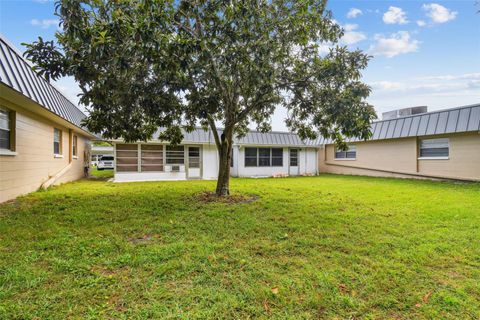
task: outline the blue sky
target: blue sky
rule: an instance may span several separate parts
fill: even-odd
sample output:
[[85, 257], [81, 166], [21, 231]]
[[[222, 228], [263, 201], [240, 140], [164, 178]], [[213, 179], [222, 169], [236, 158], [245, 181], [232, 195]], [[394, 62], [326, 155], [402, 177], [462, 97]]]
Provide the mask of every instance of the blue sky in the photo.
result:
[[[420, 105], [427, 105], [430, 111], [480, 102], [480, 13], [480, 5], [475, 6], [475, 0], [437, 1], [419, 1], [415, 0], [391, 1], [364, 1], [330, 0], [329, 5], [335, 20], [345, 28], [346, 33], [341, 42], [353, 49], [359, 48], [369, 53], [373, 58], [364, 73], [364, 81], [370, 85], [373, 91], [368, 101], [375, 106], [378, 113], [399, 108]], [[58, 25], [57, 19], [54, 15], [54, 2], [47, 0], [0, 0], [0, 32], [10, 40], [19, 50], [23, 51], [22, 42], [32, 42], [39, 36], [52, 40]], [[63, 79], [57, 82], [57, 87], [77, 103], [78, 88], [72, 79]], [[283, 121], [286, 112], [279, 108], [272, 120], [273, 130], [286, 130]]]

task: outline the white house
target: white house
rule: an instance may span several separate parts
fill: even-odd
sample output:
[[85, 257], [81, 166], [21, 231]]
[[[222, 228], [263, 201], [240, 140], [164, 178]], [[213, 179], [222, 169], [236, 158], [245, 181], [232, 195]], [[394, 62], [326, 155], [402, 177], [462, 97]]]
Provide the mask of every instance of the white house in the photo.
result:
[[[115, 182], [202, 179], [216, 179], [218, 174], [219, 155], [211, 131], [204, 131], [200, 127], [189, 133], [184, 132], [184, 139], [180, 145], [172, 146], [157, 139], [159, 132], [155, 134], [152, 141], [137, 143], [125, 143], [120, 140], [113, 140], [115, 156]], [[304, 142], [295, 134], [283, 132], [262, 133], [251, 130], [244, 138], [234, 140], [233, 155], [231, 166], [231, 175], [238, 177], [264, 177], [278, 175], [310, 175], [318, 173], [318, 158], [317, 153], [319, 146]]]

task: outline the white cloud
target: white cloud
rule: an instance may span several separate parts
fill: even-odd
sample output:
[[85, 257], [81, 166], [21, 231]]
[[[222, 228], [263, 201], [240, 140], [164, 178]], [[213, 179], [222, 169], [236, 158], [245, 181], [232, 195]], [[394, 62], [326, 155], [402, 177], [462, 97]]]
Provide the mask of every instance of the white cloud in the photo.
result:
[[398, 82], [386, 81], [377, 81], [379, 82], [374, 82], [370, 83], [370, 84], [374, 90], [396, 90], [401, 89], [403, 88], [403, 84]]
[[439, 24], [448, 22], [455, 19], [458, 13], [459, 12], [452, 11], [439, 4], [433, 3], [429, 3], [431, 4], [425, 4], [421, 7], [427, 12], [426, 14], [432, 21], [434, 23], [439, 23]]
[[466, 73], [468, 74], [431, 76], [412, 78], [407, 82], [401, 82], [383, 81], [371, 82], [370, 84], [374, 90], [381, 91], [390, 92], [420, 92], [424, 93], [429, 92], [444, 92], [460, 90], [469, 90], [480, 86], [480, 73]]
[[59, 20], [57, 19], [43, 19], [41, 20], [37, 19], [33, 19], [29, 22], [34, 26], [38, 26], [44, 29], [47, 29], [51, 27], [52, 26], [54, 26], [58, 28], [59, 24]]
[[432, 76], [418, 77], [414, 79], [423, 81], [427, 80], [428, 81], [433, 80], [438, 81], [438, 80], [442, 81], [461, 80], [480, 80], [480, 72], [476, 73], [469, 73], [458, 75], [448, 75]]
[[446, 108], [476, 103], [480, 98], [480, 72], [454, 75], [437, 75], [420, 77], [399, 81], [377, 81], [368, 83], [373, 89], [368, 101], [374, 105], [377, 111], [389, 111], [401, 107], [406, 107], [416, 105], [428, 105], [430, 111]]
[[363, 14], [362, 10], [361, 10], [357, 8], [351, 8], [347, 14], [347, 18], [356, 18], [358, 16]]
[[416, 22], [419, 27], [423, 27], [426, 26], [426, 22], [422, 20], [417, 20]]
[[347, 24], [342, 27], [345, 31], [344, 36], [340, 39], [340, 43], [348, 45], [351, 45], [364, 40], [368, 37], [362, 32], [356, 31], [354, 30], [358, 29], [358, 25], [356, 24]]
[[400, 31], [393, 34], [389, 37], [386, 37], [380, 33], [375, 36], [375, 43], [369, 47], [369, 51], [371, 54], [381, 56], [386, 56], [390, 58], [399, 55], [417, 51], [419, 46], [419, 41], [410, 38], [410, 34], [406, 31]]
[[402, 9], [398, 7], [390, 6], [388, 10], [384, 13], [383, 17], [383, 21], [387, 24], [404, 24], [409, 23], [407, 19], [406, 14]]

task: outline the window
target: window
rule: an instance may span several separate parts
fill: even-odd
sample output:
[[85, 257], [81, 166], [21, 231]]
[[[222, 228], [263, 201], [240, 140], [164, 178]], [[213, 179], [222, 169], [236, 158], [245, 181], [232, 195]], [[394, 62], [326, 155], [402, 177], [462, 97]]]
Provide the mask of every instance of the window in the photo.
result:
[[72, 154], [75, 158], [78, 154], [77, 147], [77, 136], [75, 135], [73, 135], [72, 140]]
[[254, 167], [258, 166], [263, 167], [279, 166], [283, 166], [283, 148], [245, 148], [245, 167]]
[[272, 166], [283, 166], [283, 149], [281, 148], [272, 148]]
[[259, 148], [258, 151], [259, 156], [258, 165], [262, 167], [271, 166], [271, 149], [267, 148]]
[[257, 148], [245, 148], [245, 166], [248, 167], [257, 166]]
[[169, 164], [184, 164], [184, 146], [170, 146], [170, 145], [166, 147], [166, 163]]
[[62, 151], [62, 131], [56, 128], [54, 128], [54, 141], [53, 145], [54, 149], [54, 154], [56, 155], [60, 155]]
[[14, 135], [15, 119], [15, 114], [14, 112], [0, 106], [0, 149], [15, 151]]
[[[138, 148], [137, 144], [118, 144], [115, 146], [116, 152], [116, 172], [138, 172]], [[99, 156], [99, 160], [104, 157]]]
[[157, 145], [151, 144], [153, 145], [141, 144], [141, 171], [144, 172], [160, 171], [164, 171], [164, 158], [163, 145]]
[[436, 139], [422, 139], [420, 142], [420, 158], [444, 158], [449, 156], [449, 138], [438, 138]]
[[348, 145], [347, 148], [347, 150], [343, 151], [336, 148], [338, 147], [335, 147], [335, 159], [356, 159], [356, 146], [354, 145]]
[[296, 167], [297, 165], [298, 167], [298, 149], [290, 149], [290, 166]]
[[189, 168], [200, 168], [200, 148], [198, 147], [190, 147], [188, 148], [189, 164]]

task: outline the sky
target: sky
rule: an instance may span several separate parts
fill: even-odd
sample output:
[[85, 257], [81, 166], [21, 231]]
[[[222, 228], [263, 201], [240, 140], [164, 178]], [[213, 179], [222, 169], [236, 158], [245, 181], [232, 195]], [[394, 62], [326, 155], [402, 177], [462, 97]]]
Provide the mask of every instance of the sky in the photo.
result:
[[[380, 119], [382, 112], [414, 106], [426, 105], [430, 111], [461, 106], [480, 102], [480, 12], [480, 4], [476, 5], [474, 0], [436, 1], [405, 0], [399, 1], [377, 0], [350, 1], [346, 0], [329, 0], [328, 7], [333, 12], [333, 17], [346, 31], [340, 42], [352, 49], [360, 49], [372, 56], [369, 64], [363, 73], [363, 79], [373, 90], [367, 101], [374, 106]], [[0, 32], [23, 53], [24, 49], [22, 42], [33, 42], [39, 35], [48, 40], [54, 39], [54, 34], [58, 29], [58, 20], [54, 13], [54, 2], [50, 0], [0, 0]], [[72, 78], [58, 80], [55, 86], [74, 102], [78, 103], [78, 88]], [[279, 107], [272, 119], [272, 129], [277, 130], [286, 130], [284, 119], [287, 111]]]

